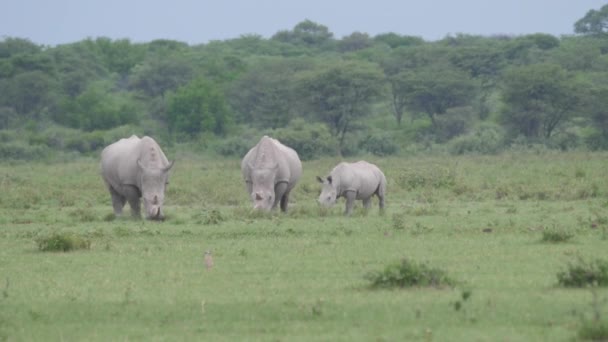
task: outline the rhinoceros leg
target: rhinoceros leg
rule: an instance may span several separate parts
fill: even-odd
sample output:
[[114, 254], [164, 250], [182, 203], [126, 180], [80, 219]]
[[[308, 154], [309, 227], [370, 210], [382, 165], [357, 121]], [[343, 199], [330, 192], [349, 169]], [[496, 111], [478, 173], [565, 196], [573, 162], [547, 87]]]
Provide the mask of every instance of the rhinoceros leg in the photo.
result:
[[287, 212], [289, 197], [290, 191], [287, 191], [283, 196], [281, 199], [280, 203], [280, 207], [282, 212]]
[[275, 200], [272, 209], [273, 209], [280, 203], [281, 210], [284, 212], [287, 210], [287, 203], [289, 194], [287, 189], [288, 187], [288, 183], [286, 182], [280, 182], [275, 185]]
[[371, 206], [372, 200], [372, 196], [369, 197], [365, 199], [363, 199], [363, 205], [366, 210], [370, 208]]
[[356, 197], [356, 192], [354, 191], [347, 191], [344, 195], [344, 196], [346, 199], [346, 206], [344, 215], [350, 215], [354, 206]]
[[123, 186], [123, 191], [127, 200], [128, 201], [131, 208], [131, 212], [133, 217], [135, 217], [139, 218], [140, 216], [140, 193], [138, 189], [136, 187], [132, 186]]
[[381, 184], [378, 189], [376, 193], [379, 199], [379, 208], [381, 213], [385, 212], [384, 211], [385, 203], [385, 185], [383, 184]]
[[122, 215], [122, 211], [124, 206], [126, 202], [126, 198], [118, 193], [115, 189], [110, 186], [108, 186], [109, 191], [111, 195], [112, 202], [114, 213], [117, 217], [118, 216]]

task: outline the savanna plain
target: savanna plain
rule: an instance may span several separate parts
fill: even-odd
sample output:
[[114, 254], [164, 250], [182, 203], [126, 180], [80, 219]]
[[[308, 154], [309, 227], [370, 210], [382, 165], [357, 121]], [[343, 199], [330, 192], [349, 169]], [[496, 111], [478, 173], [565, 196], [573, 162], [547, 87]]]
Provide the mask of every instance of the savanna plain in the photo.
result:
[[[155, 340], [258, 341], [571, 341], [580, 339], [580, 327], [592, 319], [608, 319], [607, 289], [573, 288], [560, 286], [557, 275], [579, 259], [608, 258], [608, 153], [575, 152], [506, 153], [496, 156], [362, 158], [379, 165], [388, 179], [387, 209], [380, 215], [375, 198], [370, 212], [363, 212], [360, 202], [352, 217], [343, 217], [344, 201], [326, 211], [315, 203], [321, 187], [314, 177], [326, 175], [339, 160], [330, 158], [303, 162], [304, 175], [292, 194], [288, 213], [253, 213], [240, 176], [240, 160], [207, 158], [165, 150], [170, 160], [176, 159], [165, 200], [166, 221], [158, 222], [113, 217], [109, 195], [99, 175], [99, 159], [92, 157], [63, 162], [0, 163], [0, 341], [108, 341]], [[405, 259], [440, 269], [455, 281], [453, 285], [373, 288], [368, 275]], [[44, 251], [44, 241], [55, 234], [71, 236], [81, 248], [65, 251]], [[549, 231], [568, 235], [561, 243], [542, 238]], [[213, 267], [205, 267], [204, 251], [211, 251]]]

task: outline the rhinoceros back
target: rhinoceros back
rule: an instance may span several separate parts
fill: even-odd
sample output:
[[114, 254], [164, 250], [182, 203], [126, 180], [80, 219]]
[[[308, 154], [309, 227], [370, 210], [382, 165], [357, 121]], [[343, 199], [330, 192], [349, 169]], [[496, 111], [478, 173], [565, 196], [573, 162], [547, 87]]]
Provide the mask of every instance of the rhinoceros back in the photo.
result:
[[297, 153], [292, 149], [282, 144], [278, 140], [264, 136], [257, 145], [250, 149], [243, 159], [241, 165], [242, 173], [244, 178], [247, 182], [251, 182], [251, 170], [258, 168], [268, 168], [277, 167], [277, 172], [275, 176], [275, 183], [282, 182], [288, 182], [289, 188], [293, 188], [301, 176], [302, 170], [302, 165]]
[[122, 185], [132, 185], [137, 186], [141, 191], [141, 186], [139, 178], [139, 174], [138, 159], [145, 167], [157, 168], [161, 168], [170, 164], [157, 143], [151, 137], [147, 137], [140, 138], [134, 135], [129, 138], [121, 139], [103, 149], [101, 156], [101, 170], [103, 179], [116, 190], [120, 192]]
[[346, 191], [356, 191], [359, 197], [365, 198], [370, 196], [380, 187], [382, 187], [382, 192], [386, 186], [386, 180], [384, 174], [376, 165], [364, 161], [360, 161], [355, 163], [348, 163], [344, 162], [339, 164], [332, 170], [331, 174], [334, 180], [338, 185], [340, 194]]

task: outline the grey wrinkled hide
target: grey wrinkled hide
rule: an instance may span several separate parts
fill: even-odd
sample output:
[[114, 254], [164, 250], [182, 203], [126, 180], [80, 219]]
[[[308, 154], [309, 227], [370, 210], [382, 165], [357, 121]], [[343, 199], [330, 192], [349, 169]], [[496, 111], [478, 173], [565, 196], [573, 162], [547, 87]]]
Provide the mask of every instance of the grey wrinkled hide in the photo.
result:
[[372, 195], [378, 195], [380, 211], [383, 212], [386, 190], [386, 179], [384, 173], [375, 165], [362, 160], [355, 163], [350, 163], [342, 162], [337, 165], [326, 178], [317, 177], [318, 181], [323, 184], [322, 191], [318, 200], [320, 204], [330, 207], [334, 205], [340, 197], [346, 197], [346, 202], [345, 215], [351, 215], [355, 200], [362, 200], [364, 208], [367, 209], [371, 206]]
[[140, 198], [143, 198], [145, 215], [147, 219], [163, 220], [164, 216], [162, 208], [164, 200], [164, 195], [169, 176], [169, 170], [173, 165], [167, 159], [160, 147], [154, 139], [146, 136], [140, 138], [134, 135], [127, 139], [121, 139], [103, 149], [101, 156], [101, 173], [111, 195], [114, 212], [117, 216], [121, 215], [125, 202], [129, 202], [133, 216], [140, 217]]
[[244, 156], [241, 165], [242, 175], [246, 185], [247, 194], [251, 197], [255, 209], [269, 211], [275, 208], [280, 202], [280, 207], [283, 212], [287, 210], [290, 191], [292, 190], [301, 176], [302, 170], [302, 165], [297, 153], [292, 149], [282, 144], [278, 140], [265, 136]]

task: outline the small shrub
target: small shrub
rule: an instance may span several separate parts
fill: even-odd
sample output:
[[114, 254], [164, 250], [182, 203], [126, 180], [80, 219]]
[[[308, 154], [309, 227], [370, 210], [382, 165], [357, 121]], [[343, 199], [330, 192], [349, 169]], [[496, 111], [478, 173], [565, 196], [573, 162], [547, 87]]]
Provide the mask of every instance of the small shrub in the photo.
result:
[[501, 129], [497, 126], [487, 124], [481, 126], [473, 133], [456, 137], [449, 142], [448, 146], [450, 153], [454, 155], [471, 154], [496, 154], [501, 151], [504, 145], [504, 134]]
[[608, 321], [603, 316], [604, 311], [603, 307], [608, 301], [606, 298], [600, 299], [597, 289], [591, 287], [592, 301], [590, 304], [591, 310], [591, 317], [583, 314], [582, 319], [582, 324], [578, 331], [580, 338], [584, 340], [603, 341], [608, 341]]
[[570, 263], [565, 271], [561, 271], [557, 275], [559, 285], [566, 287], [606, 286], [608, 286], [608, 261], [600, 259], [596, 259], [591, 261], [586, 261], [581, 258], [579, 258], [577, 263]]
[[599, 341], [608, 341], [608, 321], [602, 321], [598, 322], [594, 321], [585, 321], [582, 325], [579, 330], [579, 337], [584, 340]]
[[204, 209], [198, 213], [193, 215], [193, 220], [194, 218], [197, 224], [212, 225], [216, 225], [226, 220], [219, 210], [215, 209], [208, 210]]
[[83, 222], [91, 222], [96, 220], [97, 218], [94, 212], [90, 209], [77, 208], [69, 214], [70, 216], [76, 218], [78, 221]]
[[570, 232], [565, 230], [545, 229], [542, 234], [542, 241], [544, 242], [555, 243], [564, 242], [568, 241], [574, 237], [574, 234]]
[[82, 249], [90, 249], [91, 242], [86, 238], [80, 235], [74, 233], [66, 232], [61, 233], [54, 233], [47, 236], [40, 237], [36, 239], [36, 242], [40, 251], [61, 251], [65, 252], [73, 250]]
[[325, 156], [336, 154], [337, 143], [331, 135], [327, 126], [320, 123], [312, 123], [308, 122], [303, 119], [294, 119], [287, 127], [278, 129], [271, 133], [270, 135], [297, 151], [301, 160], [309, 160]]
[[406, 226], [405, 223], [405, 214], [401, 213], [397, 213], [392, 215], [392, 223], [393, 229], [398, 230], [404, 230]]
[[432, 166], [426, 169], [415, 170], [413, 169], [405, 170], [400, 174], [398, 175], [396, 180], [398, 185], [403, 189], [410, 190], [427, 187], [439, 189], [440, 188], [453, 188], [457, 183], [456, 170], [452, 168], [436, 167]]
[[455, 281], [447, 276], [446, 272], [440, 269], [430, 267], [423, 263], [417, 263], [408, 259], [404, 259], [400, 262], [389, 265], [381, 272], [372, 272], [366, 275], [366, 278], [371, 281], [371, 288], [390, 288], [397, 287], [401, 288], [410, 287], [434, 287], [451, 286], [455, 285]]
[[359, 149], [373, 154], [379, 156], [387, 156], [396, 154], [399, 150], [399, 146], [394, 142], [394, 138], [388, 135], [369, 135], [359, 142]]
[[215, 151], [219, 154], [223, 156], [243, 157], [255, 144], [254, 142], [248, 140], [241, 137], [232, 137], [224, 140], [215, 147]]

